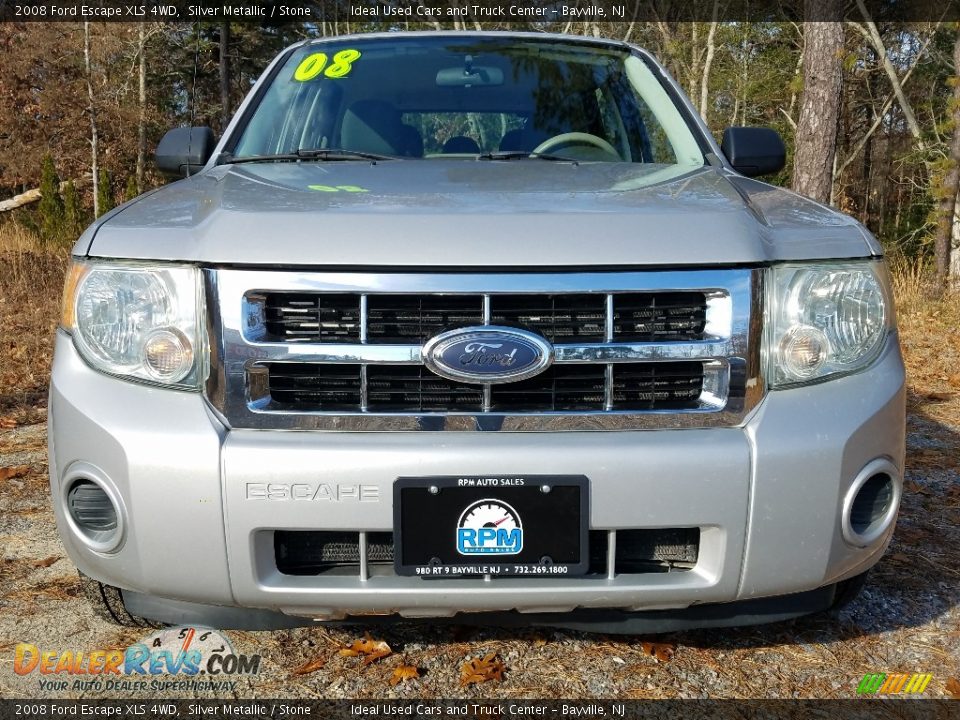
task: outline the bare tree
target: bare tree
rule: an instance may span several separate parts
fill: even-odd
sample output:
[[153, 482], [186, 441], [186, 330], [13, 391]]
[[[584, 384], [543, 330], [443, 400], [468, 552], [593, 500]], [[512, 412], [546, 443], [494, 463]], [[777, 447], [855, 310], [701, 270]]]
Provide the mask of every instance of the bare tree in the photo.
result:
[[709, 79], [716, 48], [715, 38], [718, 25], [718, 20], [719, 0], [714, 0], [712, 14], [712, 18], [707, 36], [706, 55], [701, 80], [699, 111], [701, 116], [706, 120], [707, 116], [709, 85]]
[[221, 103], [221, 131], [226, 128], [231, 116], [230, 97], [230, 68], [229, 57], [230, 27], [229, 22], [223, 22], [220, 27], [219, 48], [219, 72]]
[[950, 107], [952, 129], [948, 149], [948, 164], [939, 189], [939, 198], [937, 210], [937, 222], [934, 237], [934, 249], [936, 272], [936, 282], [940, 288], [946, 288], [951, 266], [951, 245], [956, 218], [958, 189], [960, 191], [960, 29], [955, 38], [953, 51], [954, 69], [952, 100]]
[[864, 20], [864, 26], [857, 23], [848, 23], [865, 37], [874, 49], [891, 85], [893, 92], [903, 113], [905, 121], [920, 150], [925, 149], [919, 125], [911, 105], [908, 101], [901, 81], [891, 61], [886, 47], [875, 24], [862, 0], [857, 0], [857, 5]]
[[840, 22], [822, 22], [823, 17], [839, 17], [840, 13], [837, 0], [805, 0], [805, 15], [803, 63], [804, 86], [799, 120], [796, 133], [796, 148], [793, 177], [793, 189], [820, 202], [829, 202], [833, 175], [842, 73], [843, 27]]
[[135, 180], [137, 192], [142, 193], [145, 188], [146, 124], [146, 40], [146, 29], [144, 21], [138, 24], [138, 112], [137, 143], [137, 151], [135, 171]]
[[[897, 96], [896, 93], [891, 93], [884, 102], [879, 111], [874, 113], [874, 119], [871, 125], [854, 146], [848, 157], [841, 163], [838, 169], [838, 174], [842, 173], [856, 158], [863, 149], [880, 126], [893, 104], [894, 100]], [[934, 37], [939, 22], [930, 33], [904, 74], [898, 81], [902, 95], [903, 90]]]
[[84, 40], [84, 65], [86, 84], [88, 96], [88, 110], [91, 133], [90, 137], [91, 155], [91, 170], [93, 185], [93, 202], [94, 216], [99, 217], [99, 145], [97, 119], [92, 78], [92, 68], [90, 46], [90, 23], [86, 20], [83, 24]]

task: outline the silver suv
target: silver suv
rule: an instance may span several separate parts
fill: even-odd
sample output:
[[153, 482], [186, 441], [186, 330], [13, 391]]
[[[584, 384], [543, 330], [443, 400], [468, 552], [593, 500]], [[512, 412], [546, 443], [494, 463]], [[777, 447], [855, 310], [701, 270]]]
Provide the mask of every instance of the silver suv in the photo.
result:
[[160, 169], [188, 177], [135, 199], [98, 220], [76, 243], [56, 345], [50, 400], [50, 479], [59, 532], [94, 601], [115, 620], [267, 628], [382, 615], [639, 632], [772, 621], [835, 607], [853, 597], [890, 541], [901, 495], [904, 452], [904, 376], [887, 273], [877, 241], [856, 221], [828, 207], [750, 178], [783, 169], [784, 145], [772, 129], [730, 128], [719, 147], [676, 84], [648, 53], [622, 42], [522, 33], [388, 33], [303, 42], [280, 53], [252, 90], [218, 143], [207, 128], [173, 129], [156, 149]]

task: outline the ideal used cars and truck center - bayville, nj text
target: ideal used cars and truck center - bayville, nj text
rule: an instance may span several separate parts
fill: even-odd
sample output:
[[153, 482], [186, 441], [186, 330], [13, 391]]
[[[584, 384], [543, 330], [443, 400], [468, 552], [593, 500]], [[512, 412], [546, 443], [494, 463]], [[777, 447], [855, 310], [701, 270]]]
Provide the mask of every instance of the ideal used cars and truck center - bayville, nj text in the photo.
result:
[[49, 473], [58, 531], [94, 602], [106, 617], [127, 624], [190, 622], [229, 628], [274, 628], [378, 615], [548, 625], [631, 633], [777, 621], [841, 606], [854, 598], [890, 541], [901, 497], [905, 434], [904, 374], [887, 267], [877, 240], [852, 217], [756, 179], [784, 168], [785, 146], [773, 129], [732, 127], [716, 142], [679, 87], [646, 50], [614, 40], [519, 32], [410, 32], [330, 37], [298, 43], [275, 57], [218, 140], [207, 127], [177, 127], [157, 145], [157, 166], [178, 179], [101, 216], [75, 243], [57, 336], [49, 402]]

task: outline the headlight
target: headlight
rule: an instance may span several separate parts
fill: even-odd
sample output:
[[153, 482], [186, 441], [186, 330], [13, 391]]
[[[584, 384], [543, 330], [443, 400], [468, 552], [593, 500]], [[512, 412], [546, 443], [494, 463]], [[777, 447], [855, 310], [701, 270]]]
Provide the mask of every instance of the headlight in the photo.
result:
[[856, 372], [876, 359], [893, 324], [892, 296], [886, 266], [880, 261], [857, 262], [775, 266], [771, 271], [768, 295], [767, 375], [773, 387], [816, 381], [835, 375]]
[[204, 336], [200, 323], [201, 313], [200, 271], [192, 267], [155, 267], [106, 263], [75, 263], [68, 271], [62, 325], [72, 333], [75, 345], [85, 360], [96, 369], [111, 374], [181, 388], [197, 388], [204, 378], [206, 362]]

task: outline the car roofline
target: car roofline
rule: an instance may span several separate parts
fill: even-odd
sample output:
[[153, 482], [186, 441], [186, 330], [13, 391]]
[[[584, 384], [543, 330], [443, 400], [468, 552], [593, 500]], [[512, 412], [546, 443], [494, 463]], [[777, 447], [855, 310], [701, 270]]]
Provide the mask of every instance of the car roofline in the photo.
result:
[[388, 40], [403, 38], [462, 38], [466, 37], [487, 38], [509, 38], [569, 42], [577, 44], [612, 47], [628, 50], [639, 48], [621, 40], [609, 38], [597, 38], [573, 34], [524, 31], [487, 31], [419, 30], [417, 31], [385, 31], [370, 33], [359, 33], [306, 39], [293, 44], [290, 48], [319, 44], [345, 42], [343, 41]]

